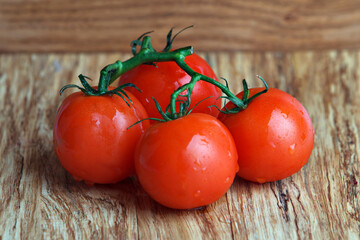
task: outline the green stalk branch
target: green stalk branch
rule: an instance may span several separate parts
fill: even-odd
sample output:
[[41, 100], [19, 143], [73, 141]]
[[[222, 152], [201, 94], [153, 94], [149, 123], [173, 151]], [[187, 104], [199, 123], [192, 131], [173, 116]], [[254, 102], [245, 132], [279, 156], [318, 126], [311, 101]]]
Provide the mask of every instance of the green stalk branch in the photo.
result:
[[180, 93], [186, 90], [191, 94], [192, 91], [197, 81], [202, 80], [210, 83], [221, 89], [220, 90], [227, 96], [226, 98], [232, 102], [241, 110], [245, 109], [247, 105], [243, 101], [238, 98], [231, 92], [227, 86], [220, 83], [206, 76], [196, 72], [192, 69], [185, 63], [184, 58], [179, 58], [175, 60], [179, 67], [183, 69], [188, 75], [192, 76], [192, 78], [190, 82], [189, 83], [182, 86], [174, 92], [171, 96], [171, 113], [172, 115], [176, 114], [174, 98], [176, 100], [179, 94]]
[[156, 52], [153, 48], [151, 44], [151, 39], [149, 36], [145, 36], [142, 42], [141, 49], [138, 54], [131, 58], [123, 62], [117, 61], [114, 63], [105, 67], [101, 70], [98, 91], [104, 94], [107, 90], [107, 87], [124, 73], [142, 64], [147, 63], [157, 62], [176, 61], [176, 59], [188, 56], [193, 53], [193, 49], [191, 46], [178, 49], [171, 52]]
[[[265, 93], [268, 89], [266, 82], [260, 77], [265, 86], [265, 90], [249, 98], [248, 88], [245, 80], [243, 80], [244, 92], [243, 100], [238, 98], [229, 90], [227, 83], [224, 85], [210, 78], [195, 71], [185, 63], [185, 58], [193, 53], [193, 49], [191, 46], [177, 49], [170, 52], [172, 42], [176, 36], [171, 39], [172, 29], [167, 36], [167, 46], [162, 52], [158, 52], [152, 47], [150, 36], [145, 36], [149, 33], [142, 34], [137, 40], [132, 41], [132, 47], [133, 57], [123, 62], [119, 61], [106, 66], [101, 70], [99, 82], [97, 89], [91, 87], [87, 82], [85, 76], [79, 75], [83, 88], [73, 84], [65, 85], [60, 91], [61, 93], [68, 88], [74, 87], [78, 88], [87, 95], [98, 96], [108, 94], [116, 94], [123, 98], [126, 103], [130, 106], [131, 100], [122, 89], [125, 87], [133, 87], [139, 90], [135, 85], [128, 83], [109, 91], [108, 86], [123, 74], [136, 67], [142, 64], [152, 64], [158, 62], [174, 61], [183, 70], [191, 77], [191, 81], [177, 89], [171, 96], [170, 103], [164, 113], [159, 104], [154, 100], [158, 110], [164, 118], [163, 121], [179, 118], [189, 113], [191, 94], [196, 83], [201, 80], [212, 84], [219, 88], [226, 96], [221, 97], [233, 102], [236, 107], [232, 109], [225, 109], [224, 113], [234, 113], [242, 110], [246, 108], [250, 101], [261, 94]], [[180, 102], [180, 108], [178, 113], [176, 109], [176, 102]], [[179, 97], [186, 97], [186, 100], [178, 100]], [[141, 46], [139, 52], [136, 51], [137, 46]], [[181, 95], [184, 91], [185, 95]]]

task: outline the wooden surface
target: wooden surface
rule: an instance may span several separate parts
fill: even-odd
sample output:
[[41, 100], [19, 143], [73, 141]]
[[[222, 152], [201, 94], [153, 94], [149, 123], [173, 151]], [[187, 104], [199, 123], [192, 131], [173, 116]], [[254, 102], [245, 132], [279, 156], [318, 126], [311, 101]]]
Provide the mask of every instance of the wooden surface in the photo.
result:
[[260, 82], [254, 78], [256, 73], [262, 75], [272, 87], [277, 87], [297, 97], [309, 111], [316, 132], [314, 149], [307, 165], [298, 173], [284, 180], [260, 185], [237, 178], [228, 193], [215, 203], [201, 209], [182, 211], [167, 209], [152, 201], [142, 189], [134, 177], [114, 185], [97, 185], [90, 187], [81, 182], [76, 182], [61, 166], [53, 152], [52, 130], [57, 108], [65, 96], [58, 96], [59, 88], [69, 82], [77, 82], [77, 75], [82, 72], [96, 80], [101, 67], [118, 59], [126, 59], [130, 55], [100, 54], [0, 54], [0, 139], [0, 239], [211, 239], [359, 239], [360, 223], [359, 173], [360, 115], [360, 50], [330, 51], [315, 52], [310, 51], [286, 53], [277, 52], [259, 53], [212, 53], [202, 54], [214, 68], [215, 72], [228, 79], [233, 90], [239, 91], [242, 77], [248, 78], [250, 86], [261, 86]]
[[204, 51], [237, 50], [283, 50], [349, 48], [360, 47], [360, 0], [344, 0], [340, 1], [332, 0], [298, 0], [294, 1], [280, 0], [257, 0], [253, 1], [239, 0], [221, 0], [217, 1], [187, 0], [153, 0], [147, 1], [119, 0], [60, 0], [0, 0], [0, 52], [64, 52], [127, 51], [130, 41], [135, 39], [142, 33], [152, 30], [156, 47], [163, 47], [162, 43], [169, 29], [174, 26], [178, 29], [195, 24], [196, 28], [183, 33], [177, 42], [182, 46], [190, 44], [195, 45], [196, 49]]

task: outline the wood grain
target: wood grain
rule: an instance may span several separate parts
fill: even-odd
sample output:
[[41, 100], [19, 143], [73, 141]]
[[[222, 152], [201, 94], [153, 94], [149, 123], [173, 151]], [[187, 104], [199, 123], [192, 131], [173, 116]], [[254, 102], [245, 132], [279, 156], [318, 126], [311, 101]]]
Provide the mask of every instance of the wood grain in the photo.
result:
[[142, 33], [152, 30], [157, 31], [152, 34], [154, 43], [157, 48], [161, 48], [167, 32], [174, 26], [178, 29], [195, 24], [196, 28], [183, 33], [176, 42], [181, 46], [192, 44], [200, 51], [243, 50], [261, 51], [266, 50], [291, 50], [349, 48], [360, 47], [360, 4], [359, 0], [329, 1], [319, 1], [299, 0], [295, 1], [279, 0], [257, 0], [253, 1], [237, 0], [204, 1], [200, 0], [191, 1], [185, 0], [174, 1], [168, 0], [135, 1], [129, 0], [95, 0], [91, 1], [83, 0], [74, 1], [70, 0], [55, 1], [41, 0], [0, 0], [0, 52], [103, 52], [128, 51], [130, 42], [135, 39]]
[[97, 185], [90, 187], [75, 181], [61, 166], [53, 152], [52, 139], [52, 129], [57, 108], [65, 96], [58, 96], [59, 87], [67, 83], [77, 83], [77, 74], [82, 73], [96, 79], [101, 67], [118, 59], [126, 59], [130, 55], [100, 54], [0, 54], [0, 124], [1, 128], [0, 167], [0, 239], [360, 239], [359, 157], [360, 99], [360, 50], [325, 51], [313, 51], [250, 53], [238, 52], [234, 53], [216, 52], [202, 54], [214, 68], [215, 72], [228, 79], [232, 89], [238, 92], [242, 78], [246, 77], [252, 87], [262, 85], [254, 76], [259, 73], [267, 80], [270, 86], [282, 89], [297, 97], [309, 111], [316, 132], [314, 149], [307, 165], [299, 172], [285, 180], [260, 185], [236, 178], [229, 192], [215, 203], [203, 208], [185, 211], [172, 210], [159, 205], [147, 197], [135, 177], [113, 185]]

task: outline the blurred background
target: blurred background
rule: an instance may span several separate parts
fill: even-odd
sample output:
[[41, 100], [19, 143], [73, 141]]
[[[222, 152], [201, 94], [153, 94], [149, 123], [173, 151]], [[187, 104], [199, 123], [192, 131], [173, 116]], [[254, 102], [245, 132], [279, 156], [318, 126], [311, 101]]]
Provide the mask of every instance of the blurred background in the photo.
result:
[[176, 42], [178, 46], [193, 45], [198, 51], [228, 51], [245, 50], [249, 51], [323, 49], [354, 48], [360, 46], [360, 1], [356, 0], [254, 0], [180, 0], [176, 1], [166, 0], [152, 0], [146, 1], [124, 0], [0, 0], [0, 52], [128, 52], [130, 41], [137, 38], [140, 34], [152, 30], [156, 31], [152, 34], [154, 46], [159, 48], [163, 47], [166, 34], [172, 26], [178, 29], [194, 24], [196, 28], [185, 31]]

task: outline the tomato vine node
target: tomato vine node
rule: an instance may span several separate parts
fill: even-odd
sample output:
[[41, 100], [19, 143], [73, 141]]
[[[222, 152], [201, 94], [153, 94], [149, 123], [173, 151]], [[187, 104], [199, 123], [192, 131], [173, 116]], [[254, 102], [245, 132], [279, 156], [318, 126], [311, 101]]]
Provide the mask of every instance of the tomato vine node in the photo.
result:
[[[192, 109], [189, 109], [190, 105], [190, 98], [195, 85], [200, 80], [210, 83], [219, 88], [226, 96], [219, 97], [230, 101], [236, 106], [231, 109], [219, 110], [224, 113], [235, 113], [245, 109], [252, 100], [262, 94], [268, 91], [268, 87], [265, 81], [258, 75], [259, 79], [263, 82], [265, 89], [257, 94], [249, 98], [247, 83], [243, 79], [243, 85], [245, 94], [242, 99], [237, 98], [229, 89], [227, 83], [224, 85], [209, 77], [195, 71], [185, 63], [185, 57], [193, 54], [193, 47], [190, 46], [170, 51], [174, 40], [181, 32], [194, 26], [190, 26], [180, 31], [172, 37], [173, 28], [168, 32], [166, 46], [161, 52], [157, 52], [152, 46], [150, 36], [147, 35], [152, 32], [147, 32], [143, 34], [135, 40], [131, 42], [133, 57], [123, 62], [119, 60], [112, 64], [106, 66], [101, 70], [99, 82], [97, 89], [91, 87], [85, 79], [90, 79], [82, 74], [78, 75], [83, 88], [74, 84], [70, 84], [63, 87], [60, 91], [61, 93], [68, 88], [74, 87], [78, 88], [87, 95], [96, 96], [111, 94], [118, 94], [129, 105], [128, 100], [131, 104], [131, 100], [122, 89], [125, 87], [133, 87], [139, 90], [134, 84], [128, 83], [120, 86], [112, 90], [108, 90], [109, 85], [123, 74], [136, 67], [142, 64], [148, 64], [155, 65], [154, 62], [162, 62], [173, 61], [184, 71], [191, 77], [191, 81], [179, 87], [171, 96], [170, 103], [168, 107], [163, 111], [155, 99], [154, 100], [157, 108], [163, 119], [152, 118], [154, 120], [165, 121], [177, 119], [190, 113]], [[176, 102], [180, 102], [179, 112], [176, 108]], [[178, 100], [178, 97], [186, 97], [186, 100]], [[138, 45], [141, 48], [137, 51]], [[213, 108], [218, 106], [209, 106]]]

